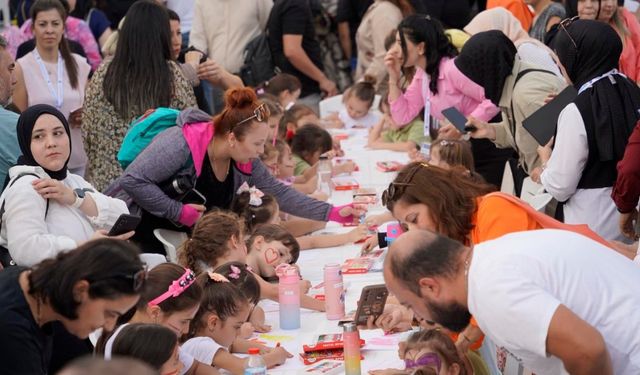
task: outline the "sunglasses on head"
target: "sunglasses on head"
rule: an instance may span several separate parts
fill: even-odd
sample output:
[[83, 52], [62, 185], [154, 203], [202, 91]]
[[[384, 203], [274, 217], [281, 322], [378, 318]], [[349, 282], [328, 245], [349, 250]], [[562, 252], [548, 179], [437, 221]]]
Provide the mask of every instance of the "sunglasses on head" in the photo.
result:
[[108, 276], [104, 278], [96, 280], [92, 280], [91, 282], [96, 282], [103, 281], [111, 279], [128, 279], [132, 280], [132, 290], [135, 292], [139, 292], [142, 288], [146, 280], [147, 274], [147, 269], [145, 265], [144, 268], [132, 274], [128, 274], [120, 273]]
[[415, 360], [405, 359], [405, 369], [412, 369], [422, 367], [434, 367], [439, 373], [441, 366], [441, 360], [437, 353], [427, 353]]
[[382, 194], [381, 199], [383, 206], [388, 206], [390, 202], [395, 202], [403, 194], [406, 187], [414, 185], [411, 181], [412, 181], [416, 173], [423, 167], [429, 167], [429, 165], [425, 163], [420, 163], [414, 170], [409, 173], [404, 182], [391, 182], [386, 190]]
[[569, 38], [573, 45], [576, 50], [578, 49], [577, 45], [575, 41], [567, 29], [573, 22], [579, 19], [579, 16], [573, 16], [575, 17], [565, 19], [563, 20], [559, 23], [559, 27], [564, 31]]
[[253, 115], [237, 123], [234, 127], [250, 121], [254, 119], [259, 122], [262, 122], [266, 120], [269, 115], [269, 111], [265, 103], [263, 103], [256, 107], [253, 112]]

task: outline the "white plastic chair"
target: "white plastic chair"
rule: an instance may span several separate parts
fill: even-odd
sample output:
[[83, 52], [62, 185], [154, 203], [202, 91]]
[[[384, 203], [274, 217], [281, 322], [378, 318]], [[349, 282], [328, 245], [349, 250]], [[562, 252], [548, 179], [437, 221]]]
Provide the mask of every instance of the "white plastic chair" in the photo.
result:
[[505, 164], [505, 168], [503, 174], [501, 186], [500, 191], [511, 195], [515, 195], [515, 189], [514, 178], [508, 160]]
[[548, 193], [544, 192], [544, 189], [542, 185], [535, 182], [529, 177], [524, 179], [520, 197], [522, 200], [526, 202], [539, 212], [544, 212], [547, 205], [551, 201], [553, 197]]
[[158, 265], [167, 262], [167, 258], [164, 256], [160, 254], [150, 253], [144, 253], [140, 254], [140, 256], [141, 261], [146, 264], [147, 268], [147, 270], [150, 270], [154, 268]]
[[188, 237], [186, 233], [164, 229], [154, 229], [153, 233], [155, 236], [163, 245], [167, 254], [167, 258], [169, 262], [177, 263], [177, 249]]

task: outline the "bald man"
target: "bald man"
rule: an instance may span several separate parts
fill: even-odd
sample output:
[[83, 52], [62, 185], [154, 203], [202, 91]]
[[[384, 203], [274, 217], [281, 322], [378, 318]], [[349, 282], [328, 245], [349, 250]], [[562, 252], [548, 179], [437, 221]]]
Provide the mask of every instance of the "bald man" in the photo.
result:
[[385, 261], [384, 276], [388, 288], [404, 306], [411, 308], [418, 317], [436, 322], [453, 331], [460, 331], [467, 326], [472, 313], [485, 334], [497, 345], [507, 349], [537, 374], [640, 374], [640, 268], [632, 262], [598, 243], [572, 232], [556, 230], [537, 230], [512, 234], [468, 248], [457, 242], [427, 231], [409, 231], [394, 241]]

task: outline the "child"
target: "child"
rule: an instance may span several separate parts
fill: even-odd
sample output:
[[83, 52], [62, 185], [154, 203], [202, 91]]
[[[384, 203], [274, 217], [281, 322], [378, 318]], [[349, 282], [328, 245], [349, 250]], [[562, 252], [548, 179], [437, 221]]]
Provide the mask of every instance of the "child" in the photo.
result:
[[379, 108], [383, 115], [382, 119], [374, 126], [369, 135], [367, 147], [374, 149], [385, 149], [395, 151], [410, 151], [415, 149], [421, 145], [425, 140], [423, 125], [424, 123], [420, 115], [407, 125], [402, 127], [398, 126], [392, 118], [388, 101], [388, 93], [385, 93], [380, 101]]
[[270, 143], [264, 143], [264, 152], [260, 156], [260, 158], [263, 163], [271, 173], [272, 175], [277, 176], [278, 172], [278, 168], [279, 152], [276, 146]]
[[457, 166], [461, 166], [471, 172], [474, 172], [474, 160], [470, 143], [464, 140], [457, 140], [437, 139], [431, 144], [430, 151], [430, 158], [428, 162], [431, 165], [447, 169]]
[[[260, 98], [266, 106], [270, 113], [267, 123], [270, 130], [269, 137], [264, 145], [269, 144], [274, 145], [275, 142], [278, 136], [278, 128], [281, 118], [283, 117], [284, 111], [283, 107], [279, 104], [275, 98], [271, 99], [264, 96]], [[269, 97], [273, 97], [270, 94]]]
[[372, 106], [375, 99], [375, 81], [371, 82], [371, 77], [365, 77], [365, 80], [357, 83], [347, 89], [343, 96], [343, 100], [344, 108], [336, 114], [328, 116], [326, 120], [333, 123], [328, 127], [343, 127], [348, 129], [355, 128], [372, 128], [379, 122], [379, 115], [370, 112]]
[[295, 104], [285, 112], [280, 121], [278, 129], [278, 139], [290, 142], [297, 131], [297, 129], [307, 123], [318, 124], [320, 120], [315, 112], [309, 107], [303, 104]]
[[235, 213], [219, 210], [212, 210], [199, 219], [194, 226], [190, 239], [184, 242], [178, 250], [178, 263], [193, 270], [198, 273], [213, 269], [219, 265], [232, 261], [244, 262], [247, 252], [244, 237], [244, 227], [243, 222]]
[[[452, 340], [438, 329], [425, 329], [412, 334], [406, 342], [400, 344], [399, 355], [405, 362], [405, 370], [390, 369], [373, 371], [369, 373], [376, 375], [399, 374], [410, 374], [419, 373], [423, 369], [429, 371], [428, 369], [434, 370], [438, 374], [465, 375], [474, 373], [470, 365], [467, 360], [461, 358]], [[483, 373], [487, 373], [486, 368]]]
[[[242, 291], [224, 276], [209, 271], [200, 275], [197, 282], [203, 289], [203, 297], [200, 308], [194, 318], [189, 333], [189, 339], [182, 346], [184, 351], [190, 354], [200, 361], [220, 369], [224, 369], [236, 375], [243, 375], [247, 360], [231, 355], [231, 351], [242, 352], [249, 348], [233, 348], [232, 345], [236, 339], [242, 325], [248, 320], [252, 306]], [[293, 356], [282, 348], [277, 347], [262, 355], [265, 362], [269, 368], [282, 364]]]
[[[195, 275], [192, 271], [171, 263], [164, 263], [157, 266], [148, 272], [146, 285], [132, 314], [126, 314], [118, 319], [119, 326], [112, 333], [104, 332], [96, 345], [96, 352], [104, 355], [105, 359], [110, 359], [112, 355], [112, 348], [115, 340], [123, 329], [130, 324], [137, 323], [155, 323], [170, 329], [177, 338], [188, 332], [190, 321], [196, 313], [199, 307], [203, 289], [195, 281]], [[188, 354], [180, 350], [179, 357], [183, 365], [181, 375], [199, 368], [206, 374], [204, 366], [196, 361]], [[178, 284], [178, 288], [173, 286]]]
[[275, 146], [278, 152], [278, 162], [275, 177], [282, 182], [305, 194], [311, 194], [315, 192], [317, 188], [317, 175], [309, 173], [309, 179], [304, 175], [296, 176], [294, 175], [295, 163], [290, 146], [282, 140], [277, 140]]
[[[294, 176], [304, 175], [306, 179], [316, 175], [317, 170], [316, 166], [319, 160], [321, 155], [331, 151], [333, 147], [333, 140], [328, 132], [317, 125], [307, 124], [298, 129], [291, 142], [291, 149], [293, 154], [294, 164]], [[332, 174], [335, 175], [343, 173], [352, 173], [355, 169], [355, 164], [350, 160], [332, 167]]]
[[177, 375], [181, 373], [183, 366], [179, 358], [179, 350], [178, 339], [174, 332], [167, 328], [156, 324], [149, 324], [137, 323], [127, 325], [120, 333], [114, 342], [112, 350], [112, 355], [116, 355], [136, 358], [158, 370], [160, 375]]
[[301, 84], [298, 78], [292, 75], [284, 73], [277, 73], [274, 77], [267, 81], [260, 87], [257, 90], [257, 94], [261, 96], [262, 92], [272, 95], [277, 98], [280, 105], [286, 110], [287, 110], [293, 106], [299, 97], [301, 92]]

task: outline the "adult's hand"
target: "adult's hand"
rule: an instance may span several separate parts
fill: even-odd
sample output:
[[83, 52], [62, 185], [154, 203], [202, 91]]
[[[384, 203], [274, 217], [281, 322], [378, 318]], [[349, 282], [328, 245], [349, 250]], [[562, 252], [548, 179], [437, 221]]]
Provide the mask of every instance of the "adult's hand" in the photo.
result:
[[484, 138], [494, 141], [496, 138], [496, 132], [493, 126], [481, 120], [471, 117], [470, 117], [465, 125], [469, 129], [470, 135], [473, 138], [480, 139]]
[[76, 199], [76, 195], [73, 190], [62, 182], [61, 181], [49, 178], [37, 179], [32, 182], [33, 189], [45, 199], [52, 199], [63, 205], [72, 205]]
[[454, 140], [458, 140], [462, 137], [462, 133], [455, 128], [456, 127], [449, 123], [442, 126], [438, 129], [438, 139]]
[[337, 89], [336, 84], [332, 81], [325, 77], [324, 79], [318, 82], [321, 90], [325, 95], [327, 97], [331, 97], [336, 95], [337, 93]]
[[635, 222], [638, 217], [638, 212], [635, 208], [631, 212], [625, 213], [621, 213], [619, 219], [619, 227], [622, 234], [626, 237], [634, 240], [638, 238], [637, 237], [635, 231]]
[[197, 72], [198, 78], [202, 80], [206, 80], [214, 84], [219, 84], [222, 79], [223, 79], [224, 69], [214, 61], [208, 58], [206, 61], [198, 65]]
[[386, 54], [384, 58], [384, 64], [386, 68], [389, 75], [389, 82], [396, 82], [400, 79], [401, 75], [401, 59], [392, 47]]

